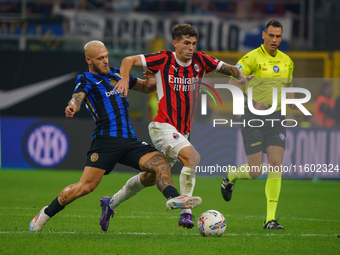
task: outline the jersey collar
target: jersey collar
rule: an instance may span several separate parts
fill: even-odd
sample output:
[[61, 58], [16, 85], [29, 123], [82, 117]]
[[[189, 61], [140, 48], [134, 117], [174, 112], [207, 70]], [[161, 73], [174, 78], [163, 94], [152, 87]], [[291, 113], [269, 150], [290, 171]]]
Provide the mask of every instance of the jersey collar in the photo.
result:
[[176, 62], [180, 65], [184, 67], [188, 67], [192, 62], [192, 58], [189, 62], [185, 63], [181, 62], [176, 56], [176, 54], [177, 53], [173, 52], [172, 53], [174, 56], [176, 60]]
[[261, 47], [262, 52], [269, 57], [274, 58], [278, 55], [279, 51], [277, 49], [276, 54], [275, 56], [270, 55], [266, 50], [265, 51], [264, 44], [261, 44], [260, 49]]
[[114, 77], [116, 79], [120, 80], [121, 78], [119, 73], [113, 72], [113, 70], [114, 69], [110, 68], [110, 72], [106, 75], [102, 75], [89, 72], [89, 69], [86, 70], [87, 73], [93, 77], [103, 78], [107, 77], [111, 78]]
[[[88, 68], [86, 71], [87, 74], [93, 77], [96, 77], [103, 78], [107, 75], [102, 76], [104, 75], [96, 74], [88, 71], [90, 70]], [[110, 72], [111, 74], [111, 69]]]

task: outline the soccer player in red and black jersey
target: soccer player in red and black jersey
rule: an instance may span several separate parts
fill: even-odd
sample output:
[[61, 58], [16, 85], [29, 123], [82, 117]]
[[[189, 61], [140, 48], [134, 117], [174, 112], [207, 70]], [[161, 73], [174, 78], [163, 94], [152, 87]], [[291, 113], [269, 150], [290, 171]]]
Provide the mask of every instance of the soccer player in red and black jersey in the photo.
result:
[[[155, 75], [157, 83], [158, 104], [159, 108], [158, 113], [154, 120], [149, 126], [149, 134], [156, 148], [166, 155], [171, 165], [180, 160], [184, 165], [181, 171], [180, 178], [180, 190], [182, 195], [192, 195], [195, 183], [195, 167], [200, 163], [200, 156], [193, 146], [188, 140], [189, 133], [191, 129], [193, 113], [195, 112], [195, 106], [194, 101], [199, 95], [199, 82], [207, 72], [215, 71], [227, 75], [231, 75], [236, 78], [242, 83], [246, 83], [252, 76], [247, 77], [237, 68], [201, 52], [195, 52], [198, 36], [197, 30], [192, 26], [188, 24], [177, 24], [172, 31], [172, 42], [176, 52], [164, 50], [153, 54], [144, 54], [127, 57], [123, 59], [120, 69], [121, 79], [116, 86], [115, 89], [126, 96], [128, 91], [129, 74], [133, 66], [138, 66], [146, 68], [153, 72]], [[179, 221], [179, 226], [190, 228], [194, 226], [190, 209], [182, 209]], [[117, 206], [120, 202], [119, 192], [112, 196], [117, 198]], [[122, 190], [132, 189], [130, 186]]]

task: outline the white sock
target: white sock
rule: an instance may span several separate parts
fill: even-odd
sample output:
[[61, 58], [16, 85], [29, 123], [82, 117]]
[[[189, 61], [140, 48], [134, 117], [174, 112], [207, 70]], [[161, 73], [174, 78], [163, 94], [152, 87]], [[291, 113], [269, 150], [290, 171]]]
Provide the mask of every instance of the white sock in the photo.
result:
[[[192, 196], [195, 184], [195, 175], [196, 171], [195, 170], [188, 167], [183, 166], [183, 167], [180, 174], [180, 189], [181, 195], [183, 195]], [[185, 213], [191, 213], [191, 209], [182, 209], [180, 214]]]
[[134, 176], [130, 178], [122, 188], [118, 192], [113, 195], [111, 199], [109, 204], [111, 209], [113, 210], [119, 205], [126, 200], [130, 198], [135, 195], [145, 187], [140, 181], [140, 177], [142, 173], [139, 174]]

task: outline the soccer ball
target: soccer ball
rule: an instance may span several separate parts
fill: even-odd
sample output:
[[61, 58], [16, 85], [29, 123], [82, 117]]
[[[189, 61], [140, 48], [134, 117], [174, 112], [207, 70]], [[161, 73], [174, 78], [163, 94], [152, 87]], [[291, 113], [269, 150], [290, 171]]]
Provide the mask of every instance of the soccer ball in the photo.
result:
[[221, 236], [224, 232], [226, 228], [226, 222], [224, 216], [219, 212], [215, 210], [208, 210], [201, 214], [201, 215], [198, 220], [197, 225], [199, 231], [202, 236]]

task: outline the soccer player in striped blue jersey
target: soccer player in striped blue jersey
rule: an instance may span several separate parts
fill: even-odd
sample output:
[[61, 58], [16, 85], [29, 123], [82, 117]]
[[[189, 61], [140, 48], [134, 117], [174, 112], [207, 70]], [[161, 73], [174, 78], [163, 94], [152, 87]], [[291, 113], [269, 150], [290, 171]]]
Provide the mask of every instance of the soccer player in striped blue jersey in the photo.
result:
[[[88, 152], [84, 170], [79, 182], [65, 187], [49, 206], [45, 206], [32, 220], [29, 227], [29, 231], [40, 231], [51, 217], [60, 211], [67, 205], [80, 197], [92, 192], [99, 184], [103, 176], [110, 172], [118, 162], [137, 169], [143, 172], [128, 181], [139, 187], [151, 186], [155, 184], [167, 199], [166, 205], [168, 209], [185, 208], [192, 208], [198, 206], [201, 202], [201, 198], [189, 196], [180, 196], [174, 185], [171, 175], [171, 167], [165, 156], [153, 147], [142, 141], [138, 140], [130, 121], [128, 103], [125, 96], [113, 89], [120, 79], [119, 68], [109, 67], [108, 52], [104, 44], [99, 41], [90, 41], [84, 46], [85, 59], [90, 69], [77, 77], [74, 93], [65, 110], [66, 118], [72, 118], [79, 109], [84, 100], [96, 123], [96, 127], [93, 134], [91, 146]], [[146, 80], [141, 80], [129, 75], [129, 88], [146, 93], [155, 91], [155, 83], [148, 83], [155, 79], [146, 73]], [[102, 212], [100, 223], [102, 230], [107, 231], [110, 217], [115, 213], [110, 206], [110, 198], [104, 196], [101, 200]], [[129, 197], [130, 193], [123, 196]], [[134, 189], [135, 194], [139, 191]]]

